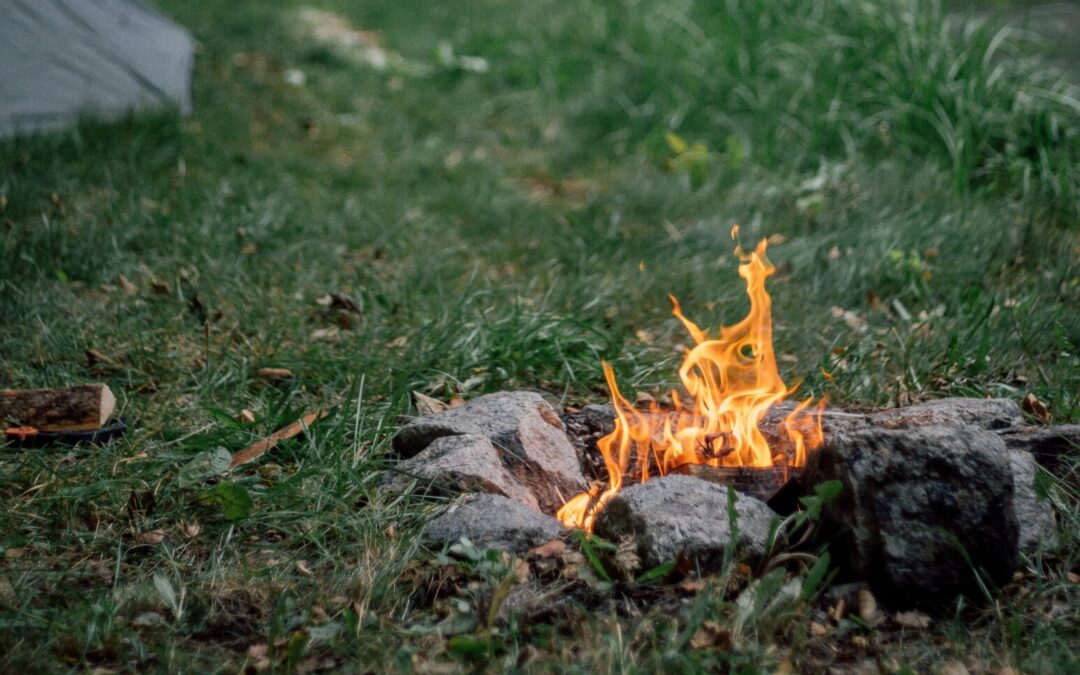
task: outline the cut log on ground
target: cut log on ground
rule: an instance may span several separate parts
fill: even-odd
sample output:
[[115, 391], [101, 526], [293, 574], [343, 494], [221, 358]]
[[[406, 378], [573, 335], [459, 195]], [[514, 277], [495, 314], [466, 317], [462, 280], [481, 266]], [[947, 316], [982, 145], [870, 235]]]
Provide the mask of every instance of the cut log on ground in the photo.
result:
[[108, 386], [100, 383], [67, 387], [24, 390], [12, 389], [0, 390], [0, 421], [33, 427], [38, 430], [47, 432], [66, 431], [86, 431], [102, 428], [115, 409], [116, 400]]

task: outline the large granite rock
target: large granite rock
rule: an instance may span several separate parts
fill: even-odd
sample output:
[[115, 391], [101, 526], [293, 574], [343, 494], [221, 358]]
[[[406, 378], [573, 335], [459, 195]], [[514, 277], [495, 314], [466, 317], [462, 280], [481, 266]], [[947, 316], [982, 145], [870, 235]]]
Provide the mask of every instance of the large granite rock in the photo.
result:
[[561, 421], [555, 411], [540, 395], [530, 392], [503, 392], [480, 397], [463, 406], [412, 420], [400, 429], [392, 440], [392, 446], [402, 457], [411, 458], [424, 452], [438, 438], [468, 434], [487, 438], [497, 450], [501, 463], [513, 478], [534, 496], [542, 512], [554, 514], [567, 498], [584, 490], [586, 486], [575, 451], [566, 435]]
[[421, 541], [430, 546], [440, 546], [454, 543], [464, 536], [480, 549], [498, 549], [516, 553], [522, 553], [559, 537], [563, 530], [561, 524], [556, 520], [500, 495], [479, 493], [467, 495], [428, 522], [422, 530]]
[[384, 486], [391, 491], [404, 491], [415, 481], [419, 489], [426, 490], [465, 492], [487, 492], [504, 496], [537, 511], [541, 510], [535, 496], [515, 479], [504, 466], [499, 452], [486, 437], [472, 434], [438, 437], [420, 453], [397, 464], [394, 471], [388, 474]]
[[842, 483], [842, 493], [825, 511], [823, 531], [834, 538], [831, 543], [836, 558], [858, 577], [869, 581], [879, 594], [904, 604], [952, 596], [978, 587], [973, 567], [996, 584], [1007, 580], [1018, 564], [1019, 528], [1013, 466], [1007, 449], [998, 434], [976, 427], [929, 427], [869, 429], [827, 437], [824, 447], [813, 453], [804, 478], [808, 486], [834, 478]]
[[[628, 537], [635, 541], [643, 569], [648, 569], [684, 556], [703, 571], [715, 571], [722, 563], [725, 549], [732, 536], [728, 511], [728, 492], [726, 487], [684, 475], [667, 475], [625, 488], [605, 506], [598, 516], [595, 531], [604, 538], [619, 541]], [[754, 557], [764, 554], [771, 520], [775, 515], [762, 501], [738, 493], [735, 505], [738, 532], [737, 551], [741, 556]]]

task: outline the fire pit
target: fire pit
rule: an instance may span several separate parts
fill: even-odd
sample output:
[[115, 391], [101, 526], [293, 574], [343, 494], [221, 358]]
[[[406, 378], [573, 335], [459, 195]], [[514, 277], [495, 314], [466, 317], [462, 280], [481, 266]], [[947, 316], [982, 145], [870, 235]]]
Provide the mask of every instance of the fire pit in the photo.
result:
[[611, 365], [602, 364], [613, 404], [560, 413], [540, 395], [532, 392], [505, 392], [480, 397], [463, 406], [409, 421], [393, 437], [392, 446], [402, 459], [383, 481], [387, 489], [473, 494], [427, 523], [425, 542], [446, 546], [464, 535], [479, 546], [521, 551], [546, 543], [565, 528], [580, 528], [637, 549], [641, 563], [655, 565], [679, 557], [704, 572], [714, 568], [728, 554], [732, 537], [744, 558], [767, 556], [774, 519], [800, 508], [800, 500], [825, 481], [840, 485], [839, 499], [823, 513], [834, 562], [849, 576], [869, 581], [883, 596], [912, 602], [966, 591], [986, 579], [1003, 583], [1017, 566], [1020, 552], [1052, 542], [1055, 525], [1052, 509], [1035, 495], [1036, 456], [1045, 461], [1080, 443], [1080, 426], [1026, 428], [1019, 406], [1011, 400], [947, 399], [864, 415], [825, 409], [825, 402], [786, 400], [795, 391], [780, 378], [772, 345], [771, 303], [764, 281], [773, 272], [763, 239], [751, 253], [736, 249], [751, 304], [746, 318], [711, 337], [683, 315], [673, 297], [674, 312], [694, 341], [678, 371], [682, 389], [671, 393], [669, 406], [653, 402], [640, 410], [621, 394]]

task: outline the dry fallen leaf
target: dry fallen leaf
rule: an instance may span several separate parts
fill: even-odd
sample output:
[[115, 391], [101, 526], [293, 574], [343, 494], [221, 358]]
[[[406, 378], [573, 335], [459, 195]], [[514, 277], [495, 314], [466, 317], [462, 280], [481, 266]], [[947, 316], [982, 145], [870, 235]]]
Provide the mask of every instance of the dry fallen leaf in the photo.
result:
[[138, 535], [137, 540], [139, 543], [153, 545], [161, 544], [165, 537], [165, 531], [160, 529], [153, 530], [144, 532]]
[[1080, 583], [1080, 574], [1072, 572], [1067, 572], [1066, 577], [1070, 582], [1076, 584]]
[[305, 576], [313, 576], [313, 572], [308, 565], [306, 561], [302, 560], [297, 560], [295, 563], [295, 567], [297, 571], [301, 574]]
[[187, 523], [182, 521], [178, 526], [180, 533], [187, 538], [194, 538], [201, 532], [201, 526], [196, 522]]
[[515, 579], [519, 585], [527, 583], [530, 577], [530, 571], [529, 564], [523, 559], [515, 559], [513, 565], [513, 571]]
[[820, 637], [827, 635], [829, 631], [828, 627], [815, 621], [811, 621], [809, 625], [809, 629], [811, 634], [815, 636]]
[[124, 275], [120, 274], [117, 279], [118, 284], [127, 294], [135, 294], [139, 289]]
[[26, 552], [25, 547], [13, 547], [11, 548], [7, 548], [4, 553], [5, 558], [10, 559], [15, 559], [22, 558]]
[[386, 348], [391, 349], [395, 349], [400, 348], [405, 346], [408, 340], [407, 336], [403, 335], [392, 340], [386, 344]]
[[336, 327], [331, 327], [329, 328], [322, 328], [312, 331], [310, 338], [314, 341], [333, 341], [340, 335], [340, 329]]
[[689, 593], [698, 593], [704, 589], [706, 585], [706, 580], [698, 577], [688, 578], [682, 581], [678, 584], [678, 588], [683, 591]]
[[560, 556], [566, 549], [566, 544], [561, 540], [556, 539], [529, 550], [528, 556], [538, 558], [551, 558]]
[[852, 637], [852, 645], [857, 648], [861, 649], [865, 649], [869, 647], [869, 642], [867, 638], [858, 634], [857, 636]]
[[732, 640], [730, 631], [720, 623], [715, 621], [704, 621], [691, 638], [690, 643], [691, 648], [696, 649], [717, 648], [724, 649], [728, 649], [731, 645]]
[[923, 613], [918, 611], [913, 610], [911, 611], [900, 612], [895, 615], [894, 619], [897, 624], [908, 628], [925, 629], [929, 627], [930, 623], [930, 617]]
[[260, 379], [271, 381], [276, 381], [287, 380], [293, 378], [293, 374], [290, 370], [283, 368], [266, 367], [259, 369], [257, 374]]
[[1021, 406], [1023, 410], [1043, 423], [1049, 423], [1051, 420], [1051, 414], [1048, 406], [1037, 398], [1033, 393], [1028, 393], [1023, 400]]
[[618, 548], [614, 557], [614, 563], [616, 568], [626, 580], [632, 580], [641, 566], [641, 560], [637, 553], [637, 542], [635, 538], [630, 536], [624, 536], [619, 540]]
[[271, 663], [268, 657], [269, 650], [267, 644], [253, 644], [247, 649], [246, 657], [251, 661], [253, 666], [256, 671], [263, 671], [270, 668]]
[[416, 407], [419, 413], [426, 415], [437, 413], [447, 410], [450, 406], [444, 402], [422, 393], [418, 391], [413, 391], [412, 393]]
[[938, 675], [969, 675], [969, 671], [965, 664], [956, 660], [951, 660], [942, 664], [941, 666], [937, 671]]
[[256, 421], [256, 416], [250, 409], [243, 409], [236, 415], [235, 420], [243, 424], [254, 424]]

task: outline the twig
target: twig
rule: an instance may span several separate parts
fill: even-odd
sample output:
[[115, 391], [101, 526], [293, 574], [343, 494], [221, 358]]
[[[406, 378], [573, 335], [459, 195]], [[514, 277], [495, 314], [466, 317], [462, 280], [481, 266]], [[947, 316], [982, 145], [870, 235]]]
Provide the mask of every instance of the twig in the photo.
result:
[[275, 432], [268, 437], [257, 442], [233, 454], [229, 469], [234, 469], [258, 458], [277, 445], [280, 441], [292, 438], [304, 432], [313, 422], [326, 416], [326, 411], [316, 410], [293, 423]]

